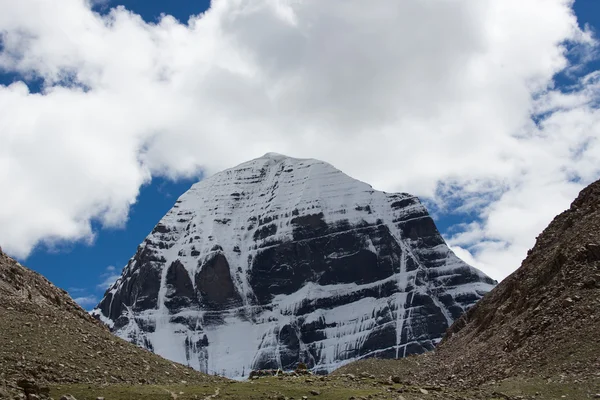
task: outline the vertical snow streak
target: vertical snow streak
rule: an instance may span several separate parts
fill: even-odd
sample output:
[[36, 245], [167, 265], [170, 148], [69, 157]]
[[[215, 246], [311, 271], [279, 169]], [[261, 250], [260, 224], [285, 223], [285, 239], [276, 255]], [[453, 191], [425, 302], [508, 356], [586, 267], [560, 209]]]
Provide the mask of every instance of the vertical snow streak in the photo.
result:
[[437, 296], [438, 295], [431, 293], [431, 298], [434, 303], [439, 309], [443, 316], [445, 317], [447, 324], [448, 328], [453, 322], [453, 320], [447, 309], [440, 301]]
[[[409, 305], [408, 311], [407, 320], [410, 320], [412, 315], [413, 309], [410, 305], [412, 303], [412, 299], [407, 302]], [[402, 358], [406, 357], [406, 348], [408, 343], [405, 343], [404, 346]], [[410, 325], [408, 325], [407, 330], [407, 341], [409, 337], [408, 330], [411, 329]], [[413, 296], [414, 298], [414, 291], [412, 291], [412, 292], [408, 294], [407, 301], [408, 299], [408, 297]]]
[[[404, 327], [404, 310], [406, 302], [406, 294], [402, 297], [397, 297], [396, 306], [396, 358], [400, 357], [399, 356], [399, 349], [401, 344], [403, 325]], [[407, 255], [406, 251], [402, 251], [400, 258], [400, 272], [397, 276], [397, 286], [400, 293], [404, 293], [406, 290], [407, 281], [406, 283], [406, 259]], [[402, 299], [402, 301], [398, 300]]]
[[281, 369], [283, 368], [281, 359], [280, 344], [280, 337], [281, 327], [279, 326], [277, 327], [276, 344], [275, 357], [276, 357], [278, 368]]

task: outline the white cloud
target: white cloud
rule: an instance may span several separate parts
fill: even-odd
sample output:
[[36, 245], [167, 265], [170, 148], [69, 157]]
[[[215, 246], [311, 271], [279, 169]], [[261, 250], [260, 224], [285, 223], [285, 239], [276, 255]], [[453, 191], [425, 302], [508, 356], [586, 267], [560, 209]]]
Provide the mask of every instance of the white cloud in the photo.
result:
[[91, 306], [95, 306], [98, 302], [99, 301], [97, 297], [93, 296], [81, 296], [83, 297], [78, 297], [74, 298], [74, 301], [78, 303], [81, 307], [86, 308]]
[[[569, 0], [374, 1], [368, 8], [359, 0], [316, 1], [270, 0], [216, 1], [209, 11], [183, 25], [168, 16], [153, 25], [120, 7], [105, 17], [92, 13], [85, 0], [63, 0], [60, 7], [44, 0], [0, 0], [0, 32], [5, 49], [0, 56], [0, 67], [44, 79], [44, 94], [31, 94], [21, 82], [0, 89], [0, 185], [6, 193], [0, 196], [0, 243], [10, 253], [25, 257], [39, 241], [94, 240], [89, 220], [96, 219], [106, 226], [122, 226], [141, 184], [158, 175], [173, 177], [196, 174], [201, 170], [209, 174], [270, 151], [326, 160], [348, 173], [387, 191], [406, 191], [435, 199], [443, 209], [450, 196], [465, 210], [474, 210], [478, 224], [465, 226], [468, 232], [451, 240], [474, 256], [472, 262], [499, 279], [516, 268], [538, 232], [571, 200], [582, 186], [600, 175], [599, 115], [594, 104], [598, 97], [598, 78], [592, 74], [568, 95], [554, 90], [553, 76], [561, 70], [578, 71], [565, 57], [567, 42], [589, 57], [595, 47], [589, 32], [579, 29]], [[531, 114], [545, 113], [545, 120], [535, 125]], [[440, 183], [452, 183], [452, 192], [438, 190]]]
[[108, 275], [103, 275], [102, 278], [102, 282], [97, 285], [97, 289], [104, 290], [108, 289], [121, 275], [119, 274], [112, 274]]
[[117, 268], [111, 265], [106, 268], [106, 272], [105, 272], [99, 276], [102, 280], [96, 287], [96, 289], [104, 291], [116, 281], [120, 276], [120, 274], [115, 273], [116, 269]]

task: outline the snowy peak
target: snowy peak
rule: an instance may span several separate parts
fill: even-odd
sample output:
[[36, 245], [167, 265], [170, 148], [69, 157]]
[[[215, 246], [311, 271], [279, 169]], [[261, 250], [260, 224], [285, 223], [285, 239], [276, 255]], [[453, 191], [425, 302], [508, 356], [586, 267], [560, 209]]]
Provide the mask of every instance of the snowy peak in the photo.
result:
[[293, 158], [279, 153], [273, 152], [269, 152], [260, 157], [262, 159], [270, 159], [279, 161], [282, 160], [287, 159], [291, 159]]
[[457, 258], [447, 247], [425, 208], [416, 197], [406, 194], [389, 194], [373, 190], [368, 184], [355, 180], [327, 163], [311, 159], [296, 159], [273, 153], [268, 154], [214, 175], [192, 186], [156, 226], [124, 269], [121, 277], [107, 292], [94, 313], [119, 335], [175, 361], [182, 362], [202, 371], [235, 377], [246, 375], [255, 368], [292, 368], [301, 360], [317, 371], [330, 371], [342, 364], [363, 357], [399, 357], [432, 349], [449, 325], [493, 286], [493, 281]]

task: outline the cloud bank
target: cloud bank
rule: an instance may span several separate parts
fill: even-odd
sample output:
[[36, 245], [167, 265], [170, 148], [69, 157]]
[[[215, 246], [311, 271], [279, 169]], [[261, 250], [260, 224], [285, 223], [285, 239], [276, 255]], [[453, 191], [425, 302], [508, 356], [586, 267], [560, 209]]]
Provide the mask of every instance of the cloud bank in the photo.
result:
[[[598, 109], [600, 74], [579, 74], [583, 67], [569, 62], [569, 48], [591, 59], [597, 46], [591, 33], [578, 25], [570, 0], [422, 0], [364, 2], [356, 0], [251, 0], [214, 1], [209, 11], [182, 24], [168, 15], [153, 25], [120, 6], [101, 16], [85, 0], [62, 0], [60, 6], [44, 0], [0, 0], [0, 68], [27, 78], [0, 88], [0, 244], [10, 253], [24, 258], [37, 244], [93, 239], [92, 220], [106, 227], [122, 226], [142, 184], [159, 175], [174, 178], [202, 173], [209, 174], [271, 151], [326, 160], [350, 175], [388, 191], [405, 191], [433, 199], [442, 213], [457, 208], [471, 220], [450, 232], [450, 242], [459, 254], [497, 279], [515, 270], [536, 236], [555, 214], [565, 208], [583, 186], [600, 176], [600, 116]], [[558, 72], [580, 77], [568, 88], [556, 89], [554, 78]], [[25, 82], [35, 78], [43, 83], [42, 93], [32, 93]]]

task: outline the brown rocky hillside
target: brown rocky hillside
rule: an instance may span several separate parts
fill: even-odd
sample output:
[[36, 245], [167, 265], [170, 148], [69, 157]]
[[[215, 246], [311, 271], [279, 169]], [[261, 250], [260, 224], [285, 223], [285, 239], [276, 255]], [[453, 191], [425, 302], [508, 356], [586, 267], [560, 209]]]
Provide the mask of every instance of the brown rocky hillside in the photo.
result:
[[450, 327], [444, 340], [432, 353], [399, 361], [367, 360], [344, 367], [339, 373], [362, 371], [384, 374], [399, 374], [415, 381], [448, 384], [459, 381], [461, 385], [477, 385], [507, 378], [539, 378], [549, 382], [567, 380], [574, 382], [600, 382], [600, 180], [583, 190], [568, 210], [557, 216], [537, 239], [536, 243], [518, 270], [503, 281]]
[[220, 379], [199, 373], [187, 367], [173, 363], [135, 346], [112, 335], [107, 328], [91, 317], [70, 298], [67, 293], [51, 284], [46, 278], [26, 268], [0, 251], [0, 394], [15, 390], [17, 380], [24, 378], [34, 379], [38, 384], [77, 383], [103, 384], [108, 383], [130, 384], [149, 383], [165, 384], [187, 382], [193, 383], [210, 382]]
[[479, 380], [517, 375], [557, 375], [585, 376], [589, 374], [600, 376], [600, 180], [583, 190], [568, 210], [558, 215], [537, 239], [536, 243], [518, 270], [506, 279], [494, 290], [451, 327], [438, 351], [438, 356], [449, 363], [453, 372]]

